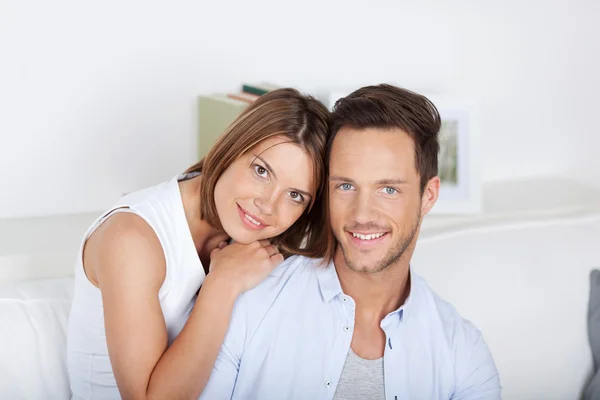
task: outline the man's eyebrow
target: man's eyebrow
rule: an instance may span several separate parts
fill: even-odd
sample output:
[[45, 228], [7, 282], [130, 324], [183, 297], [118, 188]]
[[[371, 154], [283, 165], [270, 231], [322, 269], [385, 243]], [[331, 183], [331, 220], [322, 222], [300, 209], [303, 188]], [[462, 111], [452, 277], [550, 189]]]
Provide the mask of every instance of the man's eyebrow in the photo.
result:
[[382, 179], [384, 180], [379, 180], [375, 183], [378, 185], [403, 185], [409, 183], [405, 180], [399, 179]]
[[[376, 180], [375, 184], [380, 185], [401, 185], [409, 183], [405, 180], [401, 179], [382, 179], [377, 181]], [[355, 184], [354, 180], [350, 178], [341, 176], [330, 176], [329, 181], [347, 182], [348, 183]]]
[[340, 176], [330, 176], [329, 179], [329, 181], [340, 181], [354, 184], [355, 183], [354, 180], [351, 179], [346, 177]]
[[[260, 160], [265, 166], [268, 171], [273, 175], [276, 180], [277, 176], [273, 169], [268, 162], [258, 155], [254, 154], [255, 158]], [[309, 192], [295, 188], [291, 188], [291, 190], [299, 193], [306, 197], [308, 197], [312, 199], [312, 195]]]

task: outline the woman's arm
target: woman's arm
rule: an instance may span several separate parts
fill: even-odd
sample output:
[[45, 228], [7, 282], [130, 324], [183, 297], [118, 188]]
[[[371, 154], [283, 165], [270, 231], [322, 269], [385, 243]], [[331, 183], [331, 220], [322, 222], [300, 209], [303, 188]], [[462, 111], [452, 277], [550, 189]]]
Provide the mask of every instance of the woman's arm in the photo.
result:
[[214, 364], [228, 329], [232, 311], [235, 301], [238, 295], [236, 291], [218, 283], [212, 285], [207, 276], [207, 282], [201, 289], [194, 308], [182, 331], [157, 364], [151, 377], [148, 388], [148, 398], [165, 399], [183, 399], [198, 398], [209, 379]]
[[195, 306], [181, 333], [167, 349], [167, 330], [158, 297], [158, 292], [165, 278], [165, 262], [163, 250], [152, 228], [140, 216], [122, 212], [111, 217], [91, 236], [85, 248], [84, 257], [85, 264], [93, 271], [102, 294], [108, 350], [119, 391], [124, 399], [162, 399], [195, 398], [199, 396], [209, 377], [216, 358], [227, 331], [233, 306], [238, 295], [259, 282], [283, 259], [274, 247], [265, 242], [246, 245], [235, 244], [223, 249], [217, 249], [211, 255], [211, 270], [200, 292]]

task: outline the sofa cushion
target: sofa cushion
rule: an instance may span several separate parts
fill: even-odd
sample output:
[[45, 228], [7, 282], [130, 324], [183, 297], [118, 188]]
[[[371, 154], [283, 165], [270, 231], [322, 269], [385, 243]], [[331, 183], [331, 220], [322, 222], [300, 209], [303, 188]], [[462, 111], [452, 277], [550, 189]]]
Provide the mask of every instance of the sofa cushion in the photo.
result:
[[542, 399], [579, 399], [594, 369], [588, 336], [589, 272], [600, 265], [600, 214], [537, 219], [505, 222], [500, 221], [448, 231], [428, 232], [419, 239], [412, 263], [416, 271], [424, 276], [435, 291], [457, 308], [463, 317], [472, 321], [482, 332], [497, 365], [503, 390], [503, 399], [519, 400]]
[[595, 373], [584, 394], [584, 399], [589, 400], [600, 399], [600, 270], [594, 269], [590, 275], [590, 299], [588, 311], [588, 329], [590, 345], [591, 346], [595, 369]]
[[70, 393], [66, 365], [66, 336], [68, 316], [73, 292], [73, 278], [59, 278], [33, 281], [0, 284], [0, 344], [0, 391], [2, 398], [13, 399], [69, 399]]

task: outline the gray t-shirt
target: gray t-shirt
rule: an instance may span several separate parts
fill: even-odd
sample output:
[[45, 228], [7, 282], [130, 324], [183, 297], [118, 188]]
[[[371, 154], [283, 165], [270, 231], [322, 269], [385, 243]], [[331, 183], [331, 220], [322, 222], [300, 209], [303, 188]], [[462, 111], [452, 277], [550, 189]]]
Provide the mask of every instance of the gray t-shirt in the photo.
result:
[[361, 400], [368, 399], [370, 400], [385, 399], [384, 373], [383, 358], [372, 360], [363, 359], [357, 355], [350, 349], [345, 362], [339, 382], [336, 389], [333, 400]]

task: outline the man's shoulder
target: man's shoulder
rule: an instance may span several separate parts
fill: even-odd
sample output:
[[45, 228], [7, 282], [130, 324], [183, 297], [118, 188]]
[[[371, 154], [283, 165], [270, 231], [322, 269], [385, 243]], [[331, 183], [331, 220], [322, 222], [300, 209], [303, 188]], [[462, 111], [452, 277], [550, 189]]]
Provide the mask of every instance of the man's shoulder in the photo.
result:
[[454, 392], [457, 397], [464, 398], [481, 398], [500, 399], [500, 383], [497, 370], [491, 353], [480, 330], [469, 320], [463, 317], [452, 304], [443, 299], [428, 286], [423, 278], [419, 278], [420, 293], [423, 306], [427, 308], [425, 313], [428, 317], [424, 319], [428, 330], [438, 339], [437, 348], [447, 355], [452, 362], [455, 384]]
[[428, 319], [427, 323], [434, 326], [431, 327], [442, 332], [449, 343], [454, 346], [458, 343], [473, 344], [477, 342], [481, 339], [481, 331], [469, 320], [463, 317], [453, 304], [447, 301], [434, 291], [422, 277], [416, 276], [417, 283], [419, 288], [419, 294], [422, 306], [426, 307], [426, 315], [428, 315]]
[[[265, 313], [279, 296], [283, 290], [294, 290], [305, 286], [304, 284], [314, 279], [315, 271], [321, 261], [320, 259], [315, 259], [302, 256], [291, 256], [278, 265], [264, 280], [255, 287], [247, 291], [240, 296], [236, 303], [236, 307], [241, 307], [254, 310], [253, 314], [257, 314]], [[259, 318], [259, 315], [254, 316]]]
[[320, 259], [309, 258], [304, 256], [290, 256], [281, 263], [257, 286], [246, 293], [249, 295], [256, 293], [264, 294], [265, 292], [278, 291], [293, 282], [299, 280], [311, 279], [315, 272], [315, 267], [317, 267], [322, 260]]
[[270, 277], [274, 277], [286, 275], [289, 276], [299, 272], [304, 269], [311, 268], [319, 264], [323, 260], [321, 259], [310, 258], [305, 256], [294, 255], [289, 257], [277, 266], [269, 276]]

